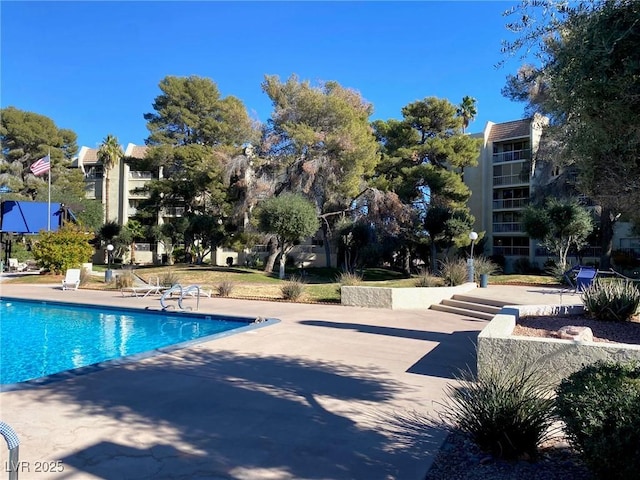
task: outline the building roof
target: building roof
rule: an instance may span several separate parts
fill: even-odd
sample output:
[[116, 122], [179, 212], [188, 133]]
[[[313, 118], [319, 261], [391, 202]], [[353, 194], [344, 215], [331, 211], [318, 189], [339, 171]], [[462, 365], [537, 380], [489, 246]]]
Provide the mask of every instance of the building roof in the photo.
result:
[[87, 147], [81, 151], [81, 164], [94, 164], [98, 163], [98, 148], [89, 148]]
[[125, 156], [137, 158], [141, 159], [145, 157], [148, 150], [148, 146], [142, 146], [129, 143], [125, 151]]
[[492, 125], [488, 140], [492, 142], [516, 138], [526, 137], [530, 136], [531, 122], [532, 118], [519, 120], [496, 124]]

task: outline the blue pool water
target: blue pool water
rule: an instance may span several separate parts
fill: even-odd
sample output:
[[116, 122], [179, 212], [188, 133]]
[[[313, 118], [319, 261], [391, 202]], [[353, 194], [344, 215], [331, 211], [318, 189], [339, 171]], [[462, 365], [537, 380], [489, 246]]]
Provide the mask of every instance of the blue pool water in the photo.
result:
[[104, 307], [82, 306], [52, 302], [26, 301], [0, 298], [0, 384], [4, 385], [27, 381], [102, 362], [195, 340], [247, 326], [255, 319], [209, 315], [181, 314]]

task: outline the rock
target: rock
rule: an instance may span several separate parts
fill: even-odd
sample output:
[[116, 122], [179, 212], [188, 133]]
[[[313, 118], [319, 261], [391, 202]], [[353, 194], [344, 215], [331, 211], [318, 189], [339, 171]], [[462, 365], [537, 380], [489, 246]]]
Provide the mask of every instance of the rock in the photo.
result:
[[562, 339], [566, 339], [581, 342], [593, 342], [593, 334], [591, 328], [587, 327], [579, 326], [562, 326], [558, 331], [558, 337]]

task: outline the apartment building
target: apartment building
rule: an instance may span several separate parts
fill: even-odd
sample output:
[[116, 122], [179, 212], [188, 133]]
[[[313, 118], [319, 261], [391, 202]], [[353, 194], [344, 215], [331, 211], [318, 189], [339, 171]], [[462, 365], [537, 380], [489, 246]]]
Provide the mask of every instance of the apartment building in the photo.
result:
[[[99, 200], [103, 204], [105, 222], [112, 221], [124, 226], [136, 213], [139, 202], [145, 198], [145, 194], [135, 191], [149, 181], [158, 177], [158, 173], [132, 170], [128, 163], [122, 161], [109, 170], [107, 178], [102, 163], [98, 158], [98, 149], [82, 146], [72, 166], [81, 169], [85, 178], [85, 194], [87, 198]], [[140, 241], [136, 246], [135, 258], [138, 263], [160, 263], [163, 252], [161, 247]], [[125, 157], [144, 158], [148, 147], [129, 143], [124, 151]], [[167, 216], [175, 216], [181, 212], [167, 212], [164, 216], [159, 218], [159, 222], [163, 222]]]
[[[540, 162], [535, 161], [543, 130], [548, 122], [544, 116], [536, 115], [530, 118], [500, 123], [488, 122], [483, 132], [472, 135], [482, 139], [482, 147], [477, 166], [464, 169], [464, 181], [473, 192], [468, 205], [475, 218], [475, 231], [484, 232], [484, 255], [504, 255], [506, 272], [513, 272], [515, 263], [520, 259], [526, 259], [533, 265], [543, 269], [545, 262], [552, 257], [524, 232], [521, 220], [522, 211], [528, 204], [537, 188], [549, 183], [559, 172]], [[640, 238], [633, 236], [630, 224], [618, 222], [614, 237], [614, 249], [632, 252], [640, 257]], [[600, 254], [600, 247], [585, 248], [584, 262], [598, 262]]]
[[[86, 197], [101, 201], [104, 211], [104, 222], [112, 221], [124, 226], [131, 217], [135, 216], [140, 201], [144, 199], [146, 194], [135, 191], [151, 180], [161, 178], [163, 172], [133, 171], [127, 162], [122, 161], [109, 170], [107, 179], [102, 163], [98, 158], [98, 149], [82, 146], [72, 166], [81, 169], [84, 174]], [[219, 247], [208, 259], [212, 265], [223, 266], [231, 262], [236, 265], [243, 265], [247, 261], [257, 257], [263, 259], [268, 255], [267, 245], [257, 245], [250, 251], [239, 252]], [[296, 246], [290, 255], [295, 264], [301, 267], [318, 266], [326, 266], [326, 257], [323, 247], [311, 242]], [[167, 263], [166, 254], [162, 244], [136, 242], [135, 262], [142, 264], [156, 264]], [[184, 214], [183, 207], [174, 207], [163, 210], [157, 220], [160, 225]], [[124, 151], [125, 157], [144, 158], [149, 147], [129, 143]], [[94, 261], [98, 263], [102, 262], [103, 252], [97, 252]], [[335, 254], [333, 254], [333, 263], [335, 266]]]

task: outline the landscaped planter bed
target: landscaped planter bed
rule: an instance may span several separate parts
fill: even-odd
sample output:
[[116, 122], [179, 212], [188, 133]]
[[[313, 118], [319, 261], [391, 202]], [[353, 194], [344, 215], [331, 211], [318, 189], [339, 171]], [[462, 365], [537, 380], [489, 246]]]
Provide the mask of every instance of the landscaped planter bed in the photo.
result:
[[513, 332], [520, 317], [533, 316], [562, 316], [567, 318], [567, 325], [579, 325], [579, 320], [584, 314], [583, 305], [564, 306], [538, 305], [536, 306], [517, 306], [505, 307], [482, 331], [478, 336], [477, 365], [479, 376], [493, 366], [505, 365], [516, 360], [527, 365], [539, 364], [547, 373], [549, 381], [556, 383], [586, 365], [601, 360], [607, 360], [621, 362], [632, 360], [640, 361], [640, 345], [636, 344], [601, 342], [586, 342], [545, 337], [515, 336]]

